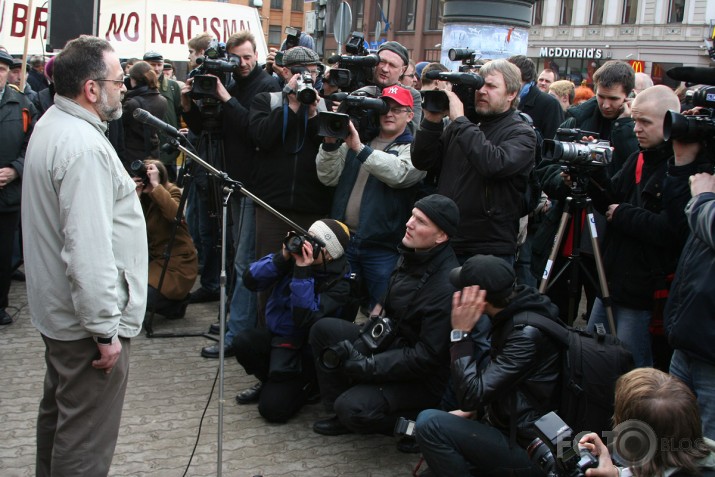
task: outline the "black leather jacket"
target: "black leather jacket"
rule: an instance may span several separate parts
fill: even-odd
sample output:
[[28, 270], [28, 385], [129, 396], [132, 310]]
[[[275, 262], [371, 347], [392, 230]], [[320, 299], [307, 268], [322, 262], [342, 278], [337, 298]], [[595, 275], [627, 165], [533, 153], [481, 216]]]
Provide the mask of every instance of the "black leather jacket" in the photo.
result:
[[534, 288], [519, 285], [509, 305], [490, 319], [493, 326], [491, 340], [492, 345], [490, 362], [480, 370], [479, 359], [474, 357], [474, 343], [469, 340], [453, 344], [450, 351], [452, 359], [451, 368], [457, 398], [461, 409], [465, 411], [486, 411], [485, 420], [508, 435], [510, 431], [510, 418], [514, 414], [517, 442], [523, 446], [527, 446], [536, 435], [532, 424], [545, 414], [557, 409], [559, 394], [560, 350], [558, 344], [535, 327], [522, 325], [514, 327], [510, 325], [512, 317], [528, 310], [558, 322], [558, 308]]

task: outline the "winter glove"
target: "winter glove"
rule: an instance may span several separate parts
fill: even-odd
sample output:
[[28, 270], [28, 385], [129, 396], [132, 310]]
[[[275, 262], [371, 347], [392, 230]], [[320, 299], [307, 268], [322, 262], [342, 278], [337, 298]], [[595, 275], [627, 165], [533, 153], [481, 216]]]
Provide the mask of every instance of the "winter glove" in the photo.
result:
[[345, 340], [332, 347], [341, 358], [342, 364], [342, 368], [347, 376], [360, 381], [370, 381], [375, 371], [375, 362], [372, 356], [367, 357], [354, 348], [352, 342]]

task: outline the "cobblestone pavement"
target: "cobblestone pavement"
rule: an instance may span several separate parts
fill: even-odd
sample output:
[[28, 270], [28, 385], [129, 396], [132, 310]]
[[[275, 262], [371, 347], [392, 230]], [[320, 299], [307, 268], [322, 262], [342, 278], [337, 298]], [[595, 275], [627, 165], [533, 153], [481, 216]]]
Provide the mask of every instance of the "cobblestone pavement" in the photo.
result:
[[[110, 476], [183, 476], [199, 430], [201, 418], [217, 374], [218, 361], [199, 357], [200, 348], [211, 343], [203, 337], [149, 339], [143, 334], [132, 340], [130, 376], [118, 442]], [[295, 418], [283, 425], [269, 424], [260, 417], [255, 405], [238, 406], [234, 399], [236, 392], [256, 382], [233, 358], [225, 359], [225, 391], [222, 474], [230, 477], [329, 476], [409, 476], [419, 457], [397, 452], [393, 438], [373, 435], [319, 436], [311, 430], [312, 421], [326, 416], [319, 404], [308, 406]], [[0, 328], [0, 409], [0, 477], [33, 476], [35, 471], [35, 424], [45, 370], [42, 339], [30, 322], [24, 283], [13, 282], [8, 311], [15, 319], [14, 324]], [[218, 383], [208, 407], [194, 457], [186, 476], [217, 476]], [[217, 317], [218, 303], [190, 305], [185, 319], [171, 322], [157, 316], [154, 323], [154, 332], [204, 332]]]

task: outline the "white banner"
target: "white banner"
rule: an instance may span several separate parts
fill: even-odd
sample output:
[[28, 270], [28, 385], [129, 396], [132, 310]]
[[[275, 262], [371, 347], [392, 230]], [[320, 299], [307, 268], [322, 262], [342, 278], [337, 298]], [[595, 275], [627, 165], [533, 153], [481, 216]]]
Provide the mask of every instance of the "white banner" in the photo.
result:
[[[101, 0], [98, 36], [109, 41], [121, 58], [142, 57], [145, 52], [151, 50], [159, 52], [167, 59], [186, 62], [188, 55], [187, 41], [206, 30], [219, 41], [225, 42], [231, 34], [243, 30], [250, 30], [255, 36], [259, 60], [264, 63], [267, 53], [267, 47], [263, 33], [258, 10], [247, 6], [213, 2], [184, 0]], [[28, 12], [28, 0], [0, 0], [0, 43], [12, 54], [18, 55], [23, 53], [27, 20], [30, 16], [30, 29], [29, 54], [43, 54], [46, 42], [46, 28], [48, 19], [47, 6], [37, 0], [33, 1], [33, 12]]]

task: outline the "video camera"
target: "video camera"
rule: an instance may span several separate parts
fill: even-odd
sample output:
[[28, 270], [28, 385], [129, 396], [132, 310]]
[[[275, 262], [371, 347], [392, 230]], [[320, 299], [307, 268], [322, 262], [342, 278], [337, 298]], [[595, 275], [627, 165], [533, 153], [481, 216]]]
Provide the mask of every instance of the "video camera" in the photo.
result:
[[[568, 171], [589, 171], [607, 166], [612, 161], [612, 150], [608, 141], [600, 141], [597, 133], [575, 129], [558, 128], [557, 137], [562, 140], [544, 139], [542, 146], [542, 158], [555, 161], [568, 167]], [[581, 138], [591, 136], [597, 139], [597, 142], [590, 142]]]
[[572, 444], [574, 437], [574, 431], [554, 412], [550, 412], [539, 419], [534, 423], [538, 436], [526, 447], [529, 458], [550, 477], [583, 477], [587, 469], [598, 467], [598, 458], [594, 456], [585, 448], [576, 449]]
[[[425, 77], [429, 79], [446, 81], [452, 83], [452, 90], [459, 98], [462, 103], [468, 107], [474, 107], [474, 93], [484, 85], [484, 79], [480, 76], [474, 73], [458, 72], [444, 72], [435, 70], [427, 72]], [[432, 112], [442, 112], [449, 109], [449, 99], [444, 91], [437, 90], [421, 91], [423, 102], [423, 109]]]
[[234, 72], [238, 66], [236, 63], [227, 61], [227, 53], [225, 44], [214, 39], [210, 43], [208, 47], [205, 51], [204, 58], [196, 58], [197, 67], [189, 73], [189, 77], [194, 79], [190, 95], [191, 99], [202, 99], [209, 98], [217, 100], [216, 91], [218, 78], [221, 78], [225, 87], [231, 77], [227, 74]]
[[307, 68], [303, 66], [295, 66], [291, 68], [291, 73], [300, 75], [297, 80], [296, 95], [297, 99], [303, 104], [307, 105], [314, 104], [318, 97], [318, 93], [314, 86], [314, 82], [311, 74]]
[[372, 70], [380, 61], [378, 54], [371, 53], [364, 47], [364, 35], [360, 32], [353, 32], [345, 47], [346, 51], [350, 55], [334, 55], [328, 59], [328, 64], [334, 64], [338, 63], [341, 69], [347, 69], [350, 73], [350, 82], [346, 87], [350, 92], [361, 88], [368, 84], [372, 76]]
[[672, 111], [667, 112], [663, 124], [664, 140], [674, 139], [686, 142], [698, 142], [715, 138], [715, 86], [703, 86], [695, 90], [686, 92], [686, 98], [689, 99], [693, 106], [699, 106], [706, 109], [700, 111], [707, 114], [699, 115], [685, 115]]
[[352, 93], [336, 93], [330, 96], [331, 100], [341, 102], [337, 112], [319, 112], [319, 136], [345, 139], [349, 134], [348, 122], [352, 120], [361, 136], [361, 142], [365, 142], [365, 136], [370, 134], [375, 128], [379, 128], [379, 124], [375, 124], [376, 118], [369, 113], [374, 111], [378, 115], [387, 114], [389, 106], [385, 101], [379, 98], [380, 92], [378, 87], [368, 86]]

